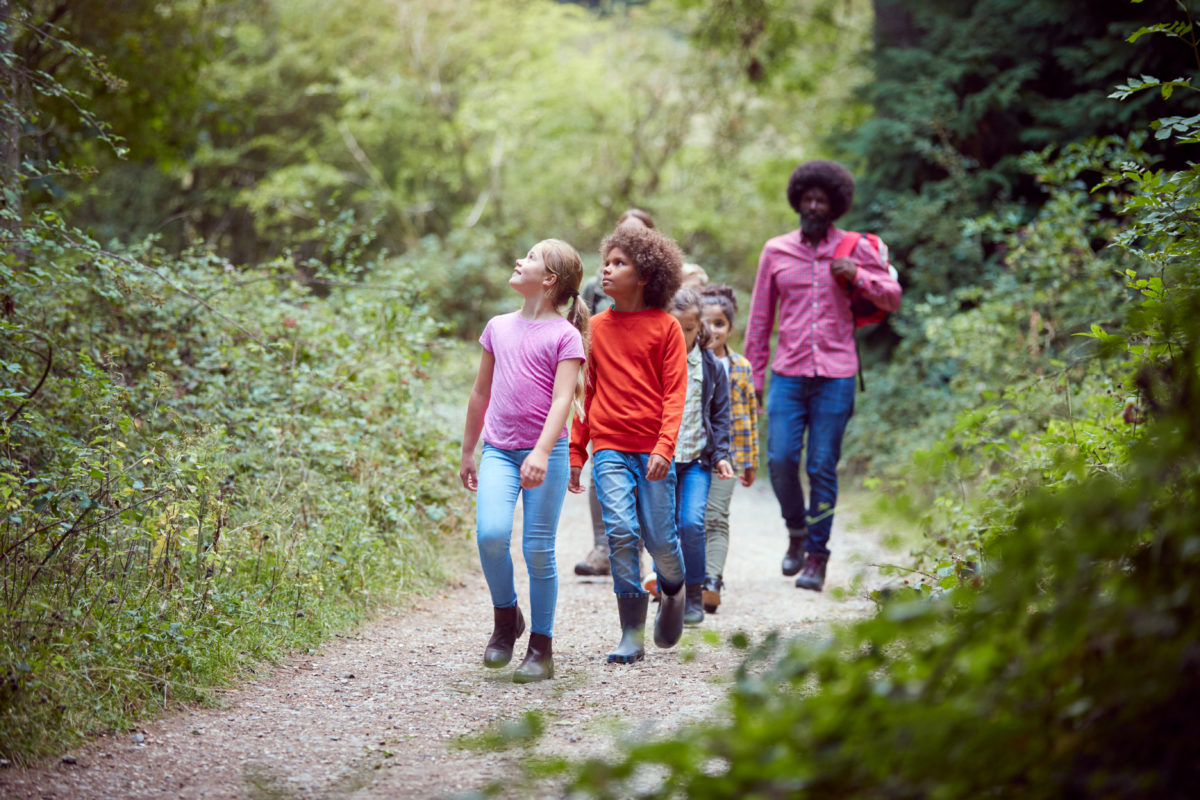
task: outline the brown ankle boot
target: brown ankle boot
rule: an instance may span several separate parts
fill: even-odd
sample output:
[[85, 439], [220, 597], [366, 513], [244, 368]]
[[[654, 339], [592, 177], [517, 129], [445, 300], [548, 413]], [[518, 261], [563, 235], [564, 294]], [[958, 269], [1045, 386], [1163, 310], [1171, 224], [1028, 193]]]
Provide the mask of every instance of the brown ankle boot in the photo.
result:
[[529, 683], [554, 678], [554, 668], [552, 654], [552, 638], [539, 633], [531, 633], [529, 640], [527, 653], [523, 661], [515, 671], [512, 678], [515, 683]]
[[592, 576], [604, 576], [610, 574], [610, 565], [607, 545], [594, 547], [587, 555], [584, 560], [575, 565], [574, 569], [575, 575]]
[[821, 592], [825, 581], [827, 563], [829, 556], [824, 554], [807, 553], [805, 563], [802, 571], [795, 581], [796, 587]]
[[515, 605], [507, 608], [494, 607], [494, 629], [485, 649], [484, 665], [491, 668], [501, 668], [511, 661], [515, 640], [525, 631], [525, 622], [519, 607]]

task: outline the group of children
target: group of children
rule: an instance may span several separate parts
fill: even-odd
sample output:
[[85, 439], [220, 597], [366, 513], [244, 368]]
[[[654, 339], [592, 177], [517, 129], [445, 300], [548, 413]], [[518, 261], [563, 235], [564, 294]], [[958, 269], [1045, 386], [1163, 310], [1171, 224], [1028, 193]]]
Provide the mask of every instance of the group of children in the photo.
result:
[[[621, 640], [607, 656], [610, 663], [632, 663], [642, 659], [650, 595], [641, 583], [641, 546], [654, 558], [653, 589], [659, 601], [652, 632], [656, 646], [669, 649], [679, 641], [685, 624], [697, 624], [718, 607], [729, 535], [728, 512], [736, 473], [747, 487], [754, 481], [757, 462], [756, 406], [748, 361], [727, 347], [737, 308], [729, 287], [682, 288], [684, 259], [676, 244], [639, 217], [627, 214], [601, 245], [603, 265], [598, 286], [585, 287], [585, 296], [602, 296], [611, 306], [591, 317], [580, 291], [583, 272], [579, 255], [563, 241], [545, 240], [518, 261], [508, 284], [522, 296], [522, 309], [491, 319], [480, 339], [484, 351], [468, 407], [460, 475], [465, 487], [478, 492], [476, 537], [494, 609], [494, 629], [484, 652], [484, 665], [500, 668], [509, 662], [526, 623], [517, 603], [509, 545], [516, 500], [523, 495], [524, 523], [522, 546], [530, 577], [530, 636], [527, 654], [512, 676], [517, 683], [553, 678], [552, 636], [557, 586], [553, 540], [566, 491], [585, 492], [580, 476], [592, 445], [592, 481], [602, 520], [621, 629]], [[473, 453], [482, 433], [484, 444], [478, 467]], [[575, 411], [568, 442], [566, 422], [573, 406]]]

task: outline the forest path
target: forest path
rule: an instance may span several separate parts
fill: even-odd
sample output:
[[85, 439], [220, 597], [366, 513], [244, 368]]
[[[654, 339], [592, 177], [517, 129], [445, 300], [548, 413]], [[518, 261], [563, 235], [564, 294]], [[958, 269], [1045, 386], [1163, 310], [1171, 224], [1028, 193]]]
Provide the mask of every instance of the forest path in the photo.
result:
[[[302, 655], [223, 695], [221, 708], [193, 708], [146, 724], [141, 733], [104, 736], [68, 753], [75, 763], [0, 770], [0, 797], [11, 798], [239, 798], [249, 799], [454, 797], [480, 789], [490, 780], [508, 775], [525, 750], [467, 750], [456, 745], [463, 735], [483, 733], [532, 709], [543, 713], [547, 729], [533, 752], [577, 758], [612, 753], [619, 738], [661, 735], [688, 721], [717, 718], [729, 682], [744, 653], [729, 645], [730, 635], [743, 630], [757, 643], [772, 629], [788, 636], [820, 636], [832, 624], [869, 615], [873, 606], [866, 593], [884, 580], [870, 564], [896, 558], [883, 547], [884, 535], [859, 523], [853, 497], [843, 499], [831, 541], [834, 551], [825, 593], [798, 590], [778, 569], [785, 544], [778, 508], [768, 483], [761, 480], [751, 488], [737, 487], [732, 504], [733, 533], [722, 606], [672, 650], [659, 650], [648, 641], [646, 661], [628, 666], [607, 664], [604, 656], [620, 635], [610, 578], [577, 578], [572, 569], [591, 544], [587, 495], [567, 495], [558, 537], [559, 594], [554, 645], [556, 679], [526, 686], [511, 684], [511, 672], [524, 653], [528, 634], [519, 641], [513, 664], [496, 672], [481, 666], [482, 650], [492, 627], [489, 596], [479, 567], [465, 571], [459, 583], [363, 625], [359, 631], [330, 641], [315, 655]], [[528, 614], [527, 580], [517, 534], [512, 545], [521, 605]], [[718, 642], [705, 641], [703, 630], [719, 634]]]

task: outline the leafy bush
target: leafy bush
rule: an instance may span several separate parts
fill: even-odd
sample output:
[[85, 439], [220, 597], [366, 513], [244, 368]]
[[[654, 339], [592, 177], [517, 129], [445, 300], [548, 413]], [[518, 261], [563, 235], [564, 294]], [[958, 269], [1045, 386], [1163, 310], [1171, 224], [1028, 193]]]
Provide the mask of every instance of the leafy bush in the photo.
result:
[[[847, 433], [846, 449], [849, 466], [877, 477], [910, 479], [913, 453], [945, 438], [950, 450], [972, 449], [970, 459], [982, 448], [1007, 453], [1006, 467], [1024, 460], [1018, 452], [1026, 436], [1043, 430], [1052, 419], [1075, 423], [1077, 433], [1085, 418], [1104, 426], [1113, 416], [1112, 408], [1123, 395], [1113, 366], [1097, 360], [1095, 343], [1079, 337], [1095, 324], [1118, 325], [1128, 312], [1126, 271], [1137, 264], [1129, 254], [1108, 246], [1116, 234], [1122, 195], [1114, 190], [1090, 193], [1083, 176], [1100, 174], [1127, 160], [1141, 158], [1138, 136], [1127, 141], [1112, 137], [1028, 155], [1024, 165], [1046, 192], [1046, 200], [1032, 220], [1025, 222], [1020, 216], [989, 215], [962, 223], [961, 239], [986, 242], [1002, 255], [994, 277], [941, 295], [909, 296], [891, 322], [902, 337], [888, 364], [865, 362], [868, 389], [858, 397], [859, 410]], [[965, 442], [960, 437], [966, 427], [978, 428], [985, 419], [991, 423], [974, 432], [979, 441]], [[970, 409], [974, 416], [969, 426], [955, 424], [956, 416]], [[1109, 398], [1107, 405], [1088, 398]], [[953, 480], [972, 479], [960, 473]]]
[[30, 233], [27, 267], [0, 266], [16, 313], [0, 325], [5, 341], [3, 383], [7, 423], [0, 427], [0, 600], [0, 749], [6, 757], [27, 757], [96, 728], [120, 727], [145, 709], [200, 696], [262, 658], [316, 642], [325, 632], [440, 576], [447, 533], [461, 528], [462, 499], [427, 468], [451, 458], [429, 380], [439, 329], [421, 295], [422, 277], [405, 262], [372, 265], [374, 285], [335, 287], [326, 299], [314, 297], [293, 264], [280, 260], [270, 271], [238, 272], [203, 250], [170, 259], [151, 247], [104, 250], [74, 231], [67, 246]]

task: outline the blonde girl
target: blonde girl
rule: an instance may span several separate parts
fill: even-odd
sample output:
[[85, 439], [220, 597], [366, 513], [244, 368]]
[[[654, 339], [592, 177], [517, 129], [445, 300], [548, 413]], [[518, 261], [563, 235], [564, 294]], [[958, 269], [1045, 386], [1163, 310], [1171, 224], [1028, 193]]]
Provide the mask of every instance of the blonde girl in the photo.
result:
[[[527, 655], [513, 675], [514, 682], [525, 683], [553, 677], [552, 638], [557, 589], [555, 542], [557, 525], [570, 474], [566, 422], [573, 403], [582, 410], [583, 366], [587, 354], [588, 314], [578, 295], [583, 271], [580, 255], [564, 241], [550, 239], [537, 243], [524, 258], [518, 259], [508, 284], [523, 298], [521, 310], [491, 318], [479, 340], [484, 350], [467, 409], [460, 474], [464, 487], [477, 493], [477, 543], [494, 610], [494, 628], [483, 655], [486, 667], [501, 668], [511, 660], [516, 640], [525, 630], [525, 619], [517, 603], [510, 546], [516, 501], [522, 497], [524, 523], [521, 548], [529, 571], [531, 626]], [[481, 433], [485, 445], [477, 470], [474, 452]]]

